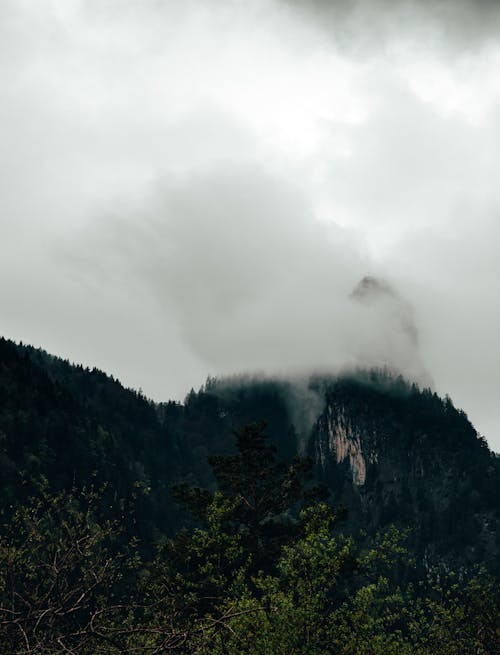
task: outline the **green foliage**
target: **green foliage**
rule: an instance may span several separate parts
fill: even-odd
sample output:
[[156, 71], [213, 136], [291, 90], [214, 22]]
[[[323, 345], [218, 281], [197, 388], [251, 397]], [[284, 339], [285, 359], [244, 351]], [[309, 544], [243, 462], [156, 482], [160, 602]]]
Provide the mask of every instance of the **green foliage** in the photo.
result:
[[[303, 492], [308, 465], [299, 461], [286, 465], [278, 460], [261, 427], [251, 424], [237, 433], [237, 454], [212, 460], [215, 476], [222, 483], [216, 492], [182, 489], [181, 496], [196, 509], [202, 507], [202, 524], [165, 541], [152, 561], [140, 561], [134, 541], [128, 543], [118, 525], [99, 512], [106, 489], [50, 493], [46, 484], [11, 515], [3, 517], [0, 535], [0, 654], [5, 655], [115, 655], [119, 653], [151, 655], [275, 655], [491, 655], [498, 650], [498, 586], [484, 571], [468, 576], [433, 571], [417, 584], [400, 584], [393, 571], [414, 566], [405, 549], [406, 534], [392, 527], [377, 535], [368, 548], [350, 536], [338, 534], [336, 510], [330, 505]], [[275, 527], [269, 535], [263, 527], [270, 523]], [[258, 539], [251, 538], [250, 529], [257, 530]]]
[[364, 551], [350, 538], [338, 538], [332, 534], [332, 509], [322, 502], [302, 512], [302, 535], [292, 543], [283, 547], [276, 569], [271, 574], [259, 573], [248, 585], [239, 576], [239, 584], [233, 584], [211, 613], [213, 623], [186, 645], [187, 652], [223, 655], [257, 655], [299, 653], [303, 655], [466, 655], [494, 653], [499, 642], [498, 593], [492, 580], [479, 575], [460, 585], [450, 575], [442, 583], [426, 579], [417, 590], [410, 585], [402, 589], [381, 574], [406, 556], [401, 541], [405, 538], [394, 529], [380, 537], [369, 552]]
[[0, 526], [0, 621], [3, 637], [0, 643], [0, 652], [6, 655], [35, 653], [39, 654], [88, 653], [112, 640], [108, 634], [112, 629], [116, 596], [125, 592], [125, 575], [139, 564], [133, 548], [125, 548], [117, 524], [104, 520], [99, 521], [97, 510], [100, 495], [94, 491], [50, 494], [45, 486], [41, 486], [36, 497], [31, 498]]
[[[249, 525], [259, 534], [268, 519], [291, 511], [302, 494], [300, 483], [293, 495], [284, 494], [282, 485], [289, 469], [276, 459], [274, 450], [268, 446], [260, 426], [245, 427], [237, 436], [237, 455], [212, 459], [216, 479], [221, 481], [219, 491], [208, 496], [183, 486], [181, 496], [203, 517], [203, 525], [190, 533], [183, 532], [159, 554], [146, 588], [154, 591], [151, 605], [156, 608], [155, 623], [161, 625], [167, 616], [178, 616], [184, 636], [183, 652], [222, 655], [258, 655], [299, 653], [305, 655], [416, 655], [438, 655], [492, 653], [498, 634], [498, 605], [493, 581], [481, 576], [451, 584], [426, 579], [418, 586], [398, 584], [397, 569], [413, 570], [413, 563], [404, 545], [408, 534], [391, 527], [378, 535], [369, 548], [335, 532], [336, 511], [321, 500], [305, 504], [293, 521], [294, 531], [284, 531], [275, 558], [262, 558], [259, 539], [247, 539]], [[262, 501], [258, 522], [254, 519], [255, 497]]]
[[289, 466], [278, 460], [275, 446], [269, 443], [264, 431], [266, 425], [259, 423], [235, 430], [236, 454], [224, 456], [211, 456], [209, 460], [218, 489], [218, 496], [199, 488], [194, 488], [185, 484], [173, 486], [173, 496], [185, 506], [205, 525], [215, 508], [213, 502], [222, 497], [230, 501], [231, 510], [227, 512], [221, 525], [224, 529], [238, 534], [244, 547], [252, 556], [252, 565], [255, 570], [266, 566], [275, 558], [281, 545], [291, 537], [296, 527], [294, 516], [299, 505], [328, 494], [322, 487], [305, 484], [311, 479], [312, 461], [296, 457]]

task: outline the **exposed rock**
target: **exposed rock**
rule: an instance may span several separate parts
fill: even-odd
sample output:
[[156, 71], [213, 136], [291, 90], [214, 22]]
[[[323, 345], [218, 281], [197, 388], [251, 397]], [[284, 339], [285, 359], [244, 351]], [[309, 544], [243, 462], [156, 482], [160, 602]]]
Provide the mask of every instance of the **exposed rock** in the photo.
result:
[[323, 458], [329, 455], [335, 458], [336, 464], [348, 460], [354, 484], [359, 485], [364, 485], [366, 478], [366, 463], [363, 451], [361, 438], [359, 433], [352, 425], [347, 417], [343, 408], [336, 412], [333, 406], [329, 405], [327, 410], [326, 429], [328, 436], [328, 454], [323, 454]]

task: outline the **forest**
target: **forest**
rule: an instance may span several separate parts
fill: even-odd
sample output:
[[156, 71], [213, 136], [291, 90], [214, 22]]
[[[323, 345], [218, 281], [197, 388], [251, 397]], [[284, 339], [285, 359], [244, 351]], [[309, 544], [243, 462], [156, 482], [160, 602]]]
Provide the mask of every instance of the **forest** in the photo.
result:
[[[82, 369], [34, 349], [0, 340], [0, 471], [2, 483], [0, 526], [0, 651], [1, 655], [125, 653], [246, 654], [418, 655], [497, 654], [500, 634], [498, 606], [498, 459], [450, 402], [397, 383], [389, 388], [348, 381], [327, 384], [330, 405], [352, 403], [359, 423], [375, 432], [384, 424], [384, 439], [389, 441], [393, 424], [406, 433], [403, 449], [419, 456], [415, 477], [400, 456], [384, 459], [381, 441], [377, 472], [372, 466], [362, 489], [352, 485], [345, 466], [321, 468], [314, 456], [325, 414], [312, 426], [310, 448], [290, 446], [297, 434], [281, 392], [274, 384], [217, 393], [213, 381], [181, 404], [156, 405], [97, 370]], [[455, 483], [436, 487], [447, 466]], [[464, 520], [450, 521], [452, 509], [460, 503]], [[400, 415], [400, 405], [414, 430], [409, 432]], [[441, 436], [434, 445], [432, 425]]]

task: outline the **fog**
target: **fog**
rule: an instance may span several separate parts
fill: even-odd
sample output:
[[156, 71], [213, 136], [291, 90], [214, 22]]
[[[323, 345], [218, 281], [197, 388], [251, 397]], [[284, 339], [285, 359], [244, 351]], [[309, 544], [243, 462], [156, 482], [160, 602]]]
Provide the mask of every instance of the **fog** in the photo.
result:
[[[348, 366], [390, 366], [454, 399], [496, 450], [500, 450], [499, 368], [500, 297], [499, 222], [500, 193], [496, 172], [500, 164], [500, 13], [497, 2], [317, 2], [293, 0], [186, 2], [61, 0], [7, 1], [0, 6], [0, 333], [85, 364], [99, 367], [157, 400], [180, 398], [208, 377], [241, 373], [301, 376], [310, 371], [332, 371]], [[352, 293], [366, 276], [376, 281], [369, 294]]]

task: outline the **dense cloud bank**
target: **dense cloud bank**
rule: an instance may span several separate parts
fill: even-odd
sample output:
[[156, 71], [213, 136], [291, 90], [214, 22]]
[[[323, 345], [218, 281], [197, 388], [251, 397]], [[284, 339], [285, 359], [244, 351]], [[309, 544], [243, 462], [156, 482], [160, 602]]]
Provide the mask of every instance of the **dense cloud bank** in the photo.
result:
[[[301, 2], [297, 0], [197, 3], [48, 0], [38, 3], [5, 1], [0, 9], [1, 73], [0, 131], [4, 145], [0, 154], [0, 329], [5, 335], [39, 344], [56, 353], [103, 368], [158, 399], [181, 396], [207, 376], [247, 371], [285, 374], [355, 365], [390, 365], [451, 395], [498, 450], [499, 292], [500, 192], [495, 178], [500, 159], [499, 13], [496, 2]], [[392, 291], [360, 299], [351, 293], [366, 275]]]

